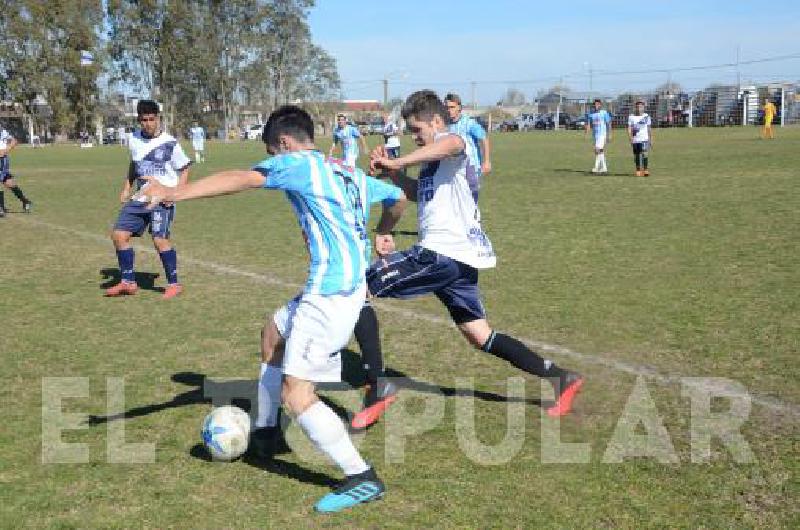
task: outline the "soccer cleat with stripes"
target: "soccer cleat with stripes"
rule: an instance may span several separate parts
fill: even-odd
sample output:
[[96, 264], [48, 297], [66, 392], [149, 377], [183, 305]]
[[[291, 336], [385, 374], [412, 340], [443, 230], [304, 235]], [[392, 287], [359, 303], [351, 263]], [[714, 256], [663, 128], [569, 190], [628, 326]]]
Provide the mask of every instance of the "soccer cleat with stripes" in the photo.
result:
[[315, 508], [318, 512], [325, 513], [337, 512], [364, 503], [382, 498], [385, 492], [385, 487], [371, 467], [362, 473], [346, 477], [345, 481], [334, 491], [326, 495], [316, 503]]
[[370, 385], [365, 396], [364, 405], [365, 408], [354, 416], [351, 422], [352, 429], [364, 429], [377, 422], [390, 405], [397, 399], [398, 388], [390, 381], [380, 378], [377, 384]]
[[555, 389], [558, 396], [555, 405], [547, 409], [547, 414], [552, 417], [559, 417], [568, 414], [572, 409], [572, 403], [578, 393], [584, 382], [584, 378], [580, 374], [573, 372], [567, 372], [564, 376], [560, 378], [558, 385]]

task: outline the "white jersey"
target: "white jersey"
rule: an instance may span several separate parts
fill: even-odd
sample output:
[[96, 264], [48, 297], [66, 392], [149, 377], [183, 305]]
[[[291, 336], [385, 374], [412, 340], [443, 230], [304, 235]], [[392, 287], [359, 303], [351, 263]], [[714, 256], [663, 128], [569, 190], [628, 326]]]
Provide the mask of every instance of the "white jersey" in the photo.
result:
[[642, 143], [650, 141], [649, 127], [651, 126], [651, 118], [646, 112], [641, 115], [629, 115], [628, 121], [628, 125], [631, 129], [632, 135], [632, 143]]
[[398, 136], [398, 126], [393, 122], [387, 122], [384, 127], [383, 131], [383, 135], [385, 140], [385, 147], [390, 148], [397, 148], [401, 146], [400, 140]]
[[143, 176], [153, 176], [160, 183], [168, 187], [174, 187], [178, 185], [179, 173], [192, 163], [185, 154], [180, 145], [174, 137], [164, 132], [153, 138], [149, 138], [143, 135], [141, 131], [136, 131], [131, 137], [128, 145], [130, 152], [139, 189], [145, 184]]
[[4, 150], [8, 148], [9, 143], [13, 140], [13, 136], [6, 130], [0, 126], [0, 150]]
[[[473, 179], [476, 170], [463, 150], [457, 155], [436, 162], [428, 163], [422, 166], [418, 181], [418, 217], [420, 246], [436, 252], [478, 269], [494, 267], [497, 261], [491, 243], [481, 227], [479, 210], [469, 183], [471, 173]], [[440, 133], [435, 136], [436, 141], [451, 133]], [[466, 146], [467, 139], [460, 135]]]

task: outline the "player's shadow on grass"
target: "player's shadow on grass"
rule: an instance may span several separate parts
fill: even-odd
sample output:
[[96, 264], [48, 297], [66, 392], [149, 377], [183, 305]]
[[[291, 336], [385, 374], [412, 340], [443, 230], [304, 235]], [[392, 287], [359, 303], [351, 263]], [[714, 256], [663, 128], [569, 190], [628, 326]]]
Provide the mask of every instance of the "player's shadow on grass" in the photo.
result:
[[[155, 280], [159, 277], [159, 273], [141, 272], [135, 272], [135, 280], [140, 289], [158, 292], [164, 292], [164, 288], [155, 286]], [[121, 274], [119, 268], [105, 268], [100, 270], [100, 273], [104, 280], [100, 287], [102, 289], [107, 289], [121, 281]]]
[[615, 173], [611, 172], [603, 173], [594, 173], [588, 170], [579, 170], [571, 168], [556, 168], [551, 170], [558, 173], [571, 173], [600, 178], [605, 177], [633, 177], [633, 175], [629, 173]]

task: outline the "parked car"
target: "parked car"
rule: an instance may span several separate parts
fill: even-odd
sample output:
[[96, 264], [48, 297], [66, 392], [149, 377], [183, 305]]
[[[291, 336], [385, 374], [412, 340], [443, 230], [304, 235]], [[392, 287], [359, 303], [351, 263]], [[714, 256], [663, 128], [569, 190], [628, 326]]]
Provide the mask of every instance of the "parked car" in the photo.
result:
[[517, 116], [516, 121], [519, 130], [526, 131], [535, 129], [535, 125], [537, 118], [535, 114], [524, 113]]
[[385, 123], [381, 120], [377, 120], [372, 122], [368, 124], [368, 134], [373, 135], [382, 135], [384, 129]]
[[574, 118], [573, 118], [568, 122], [567, 127], [573, 130], [583, 130], [587, 123], [587, 118], [584, 116], [579, 116]]
[[254, 124], [256, 125], [252, 125], [246, 129], [245, 139], [250, 140], [256, 140], [261, 139], [263, 131], [263, 125], [259, 124]]
[[502, 132], [507, 132], [518, 131], [519, 127], [516, 121], [512, 120], [508, 120], [501, 122], [497, 129]]

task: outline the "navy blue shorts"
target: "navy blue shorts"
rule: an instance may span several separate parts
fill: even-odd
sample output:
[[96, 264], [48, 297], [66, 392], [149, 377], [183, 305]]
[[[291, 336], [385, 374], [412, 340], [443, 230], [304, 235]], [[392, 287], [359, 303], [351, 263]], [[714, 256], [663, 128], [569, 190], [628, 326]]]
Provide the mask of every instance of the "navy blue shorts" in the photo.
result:
[[157, 206], [151, 210], [146, 209], [146, 203], [141, 203], [137, 201], [130, 201], [122, 207], [113, 229], [130, 232], [133, 236], [140, 237], [144, 232], [145, 228], [149, 228], [150, 234], [154, 237], [166, 239], [170, 237], [171, 226], [174, 220], [175, 210], [175, 206], [166, 207], [162, 205]]
[[405, 299], [433, 293], [446, 307], [456, 325], [486, 318], [478, 285], [478, 269], [416, 245], [406, 250], [393, 253], [374, 262], [367, 271], [366, 277], [369, 290], [374, 296]]
[[387, 154], [390, 159], [394, 159], [399, 158], [400, 152], [400, 147], [395, 147], [391, 148], [387, 147], [386, 150]]
[[4, 183], [7, 180], [13, 178], [10, 172], [10, 160], [7, 155], [0, 158], [0, 183]]

